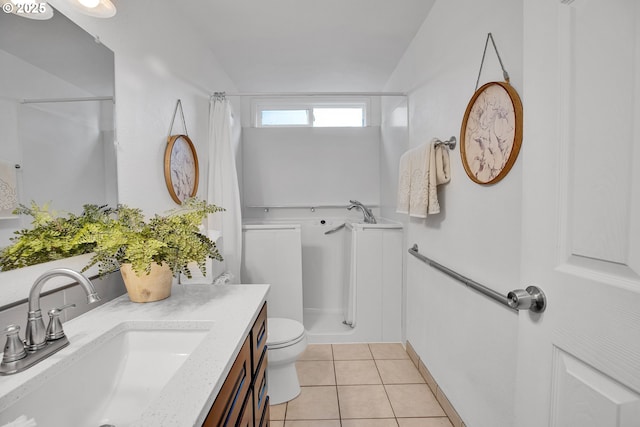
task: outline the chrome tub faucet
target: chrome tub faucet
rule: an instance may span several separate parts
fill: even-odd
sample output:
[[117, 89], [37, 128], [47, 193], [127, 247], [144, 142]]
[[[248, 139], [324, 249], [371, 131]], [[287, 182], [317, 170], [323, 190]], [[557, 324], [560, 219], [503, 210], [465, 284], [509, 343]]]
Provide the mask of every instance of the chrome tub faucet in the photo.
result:
[[350, 200], [350, 204], [347, 208], [348, 210], [352, 210], [353, 208], [357, 208], [362, 211], [364, 218], [364, 222], [367, 223], [372, 224], [376, 224], [377, 222], [371, 210], [358, 201], [356, 200]]

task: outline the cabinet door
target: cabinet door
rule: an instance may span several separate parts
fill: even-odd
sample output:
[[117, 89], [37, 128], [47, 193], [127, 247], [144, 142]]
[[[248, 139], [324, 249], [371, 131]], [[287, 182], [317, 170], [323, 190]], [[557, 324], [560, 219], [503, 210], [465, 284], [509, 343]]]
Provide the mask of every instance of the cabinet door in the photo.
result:
[[[246, 401], [250, 391], [252, 375], [251, 366], [251, 360], [250, 341], [248, 337], [244, 343], [237, 358], [232, 367], [229, 374], [222, 387], [202, 427], [218, 427], [235, 426], [238, 419], [240, 419], [243, 405]], [[250, 412], [253, 414], [253, 407]]]
[[249, 390], [249, 395], [246, 401], [241, 414], [241, 417], [237, 425], [239, 427], [254, 427], [254, 417], [253, 396], [253, 390]]
[[270, 424], [270, 412], [269, 397], [267, 396], [264, 407], [264, 410], [261, 418], [259, 423], [255, 423], [256, 427], [268, 427]]
[[268, 406], [268, 391], [266, 369], [268, 352], [265, 350], [262, 357], [255, 376], [253, 389], [254, 397], [255, 427], [259, 426], [266, 406]]
[[255, 375], [258, 369], [258, 366], [266, 347], [267, 337], [267, 304], [265, 303], [252, 328], [251, 334], [252, 346], [252, 373]]

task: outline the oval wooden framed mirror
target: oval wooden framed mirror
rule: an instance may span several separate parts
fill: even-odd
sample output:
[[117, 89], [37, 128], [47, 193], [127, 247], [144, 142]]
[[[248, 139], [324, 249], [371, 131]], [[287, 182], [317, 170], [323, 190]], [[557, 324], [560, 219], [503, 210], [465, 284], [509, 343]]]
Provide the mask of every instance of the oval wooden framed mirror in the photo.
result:
[[168, 138], [164, 159], [164, 172], [166, 184], [169, 192], [172, 198], [176, 203], [181, 204], [187, 199], [196, 195], [198, 187], [199, 173], [198, 157], [193, 143], [187, 135], [173, 135]]

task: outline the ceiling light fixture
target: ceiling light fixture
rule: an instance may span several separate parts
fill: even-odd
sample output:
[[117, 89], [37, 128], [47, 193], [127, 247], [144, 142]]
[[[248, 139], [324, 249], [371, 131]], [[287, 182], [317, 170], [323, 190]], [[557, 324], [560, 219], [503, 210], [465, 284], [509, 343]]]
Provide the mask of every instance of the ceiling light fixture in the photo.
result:
[[88, 8], [95, 8], [100, 2], [100, 0], [78, 0], [79, 2], [79, 3]]
[[70, 2], [74, 7], [78, 11], [86, 15], [99, 18], [108, 18], [113, 17], [116, 13], [116, 8], [114, 4], [109, 0], [70, 0]]
[[0, 0], [0, 2], [2, 9], [5, 13], [12, 13], [19, 16], [31, 19], [40, 20], [46, 20], [53, 17], [53, 9], [47, 2], [32, 0]]

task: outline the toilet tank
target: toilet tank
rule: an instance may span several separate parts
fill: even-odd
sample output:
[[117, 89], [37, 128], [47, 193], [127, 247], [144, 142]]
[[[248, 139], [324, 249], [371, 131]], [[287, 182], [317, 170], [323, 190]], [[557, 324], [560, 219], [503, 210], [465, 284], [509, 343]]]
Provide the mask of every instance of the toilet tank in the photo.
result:
[[301, 224], [271, 223], [245, 223], [243, 227], [243, 255], [241, 273], [242, 284], [270, 284], [271, 288], [267, 297], [269, 317], [280, 317], [292, 319], [303, 322], [302, 263]]

